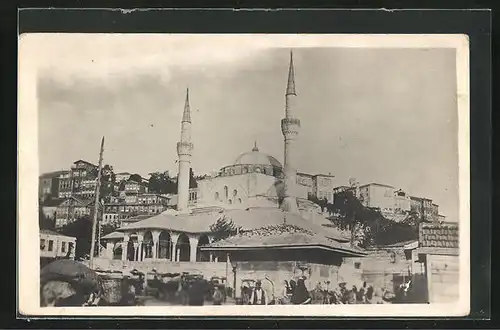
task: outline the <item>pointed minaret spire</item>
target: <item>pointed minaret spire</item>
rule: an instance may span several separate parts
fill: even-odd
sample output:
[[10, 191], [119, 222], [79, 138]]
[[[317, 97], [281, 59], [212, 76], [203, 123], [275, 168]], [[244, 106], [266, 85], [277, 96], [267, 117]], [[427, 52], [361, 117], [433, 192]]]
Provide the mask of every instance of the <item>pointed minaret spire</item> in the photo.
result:
[[281, 205], [282, 210], [294, 213], [298, 213], [297, 192], [296, 184], [297, 179], [296, 162], [298, 158], [296, 141], [300, 131], [300, 120], [294, 116], [296, 110], [295, 103], [296, 94], [295, 85], [294, 67], [293, 62], [293, 53], [290, 51], [290, 62], [287, 87], [285, 97], [285, 118], [282, 119], [281, 124], [282, 133], [284, 137], [284, 178], [283, 201]]
[[257, 146], [257, 142], [255, 139], [254, 144], [254, 146], [252, 150], [252, 151], [256, 152], [260, 151], [259, 150]]
[[185, 105], [181, 125], [181, 136], [180, 140], [177, 144], [178, 161], [179, 167], [177, 187], [177, 210], [181, 212], [188, 212], [189, 192], [189, 181], [192, 153], [194, 146], [191, 140], [191, 123], [189, 99], [189, 89], [187, 89], [186, 94]]
[[186, 96], [184, 110], [183, 115], [182, 122], [187, 122], [191, 123], [190, 109], [189, 100], [189, 88], [187, 88], [186, 92]]
[[288, 77], [288, 81], [287, 86], [286, 95], [296, 95], [295, 84], [294, 70], [293, 57], [293, 53], [294, 52], [290, 51], [290, 60]]

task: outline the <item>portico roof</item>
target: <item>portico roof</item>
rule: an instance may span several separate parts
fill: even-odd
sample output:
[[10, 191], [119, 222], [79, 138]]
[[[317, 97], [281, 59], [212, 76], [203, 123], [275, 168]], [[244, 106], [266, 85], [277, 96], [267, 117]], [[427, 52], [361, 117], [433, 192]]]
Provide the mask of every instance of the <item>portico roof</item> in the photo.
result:
[[[288, 224], [297, 226], [340, 242], [345, 242], [349, 241], [336, 229], [323, 226], [321, 222], [315, 223], [309, 220], [305, 219], [299, 214], [284, 212], [277, 208], [273, 207], [258, 207], [254, 208], [216, 211], [198, 212], [190, 214], [177, 214], [167, 211], [160, 214], [118, 229], [118, 231], [125, 232], [152, 229], [156, 229], [192, 233], [206, 233], [210, 232], [210, 226], [215, 223], [218, 219], [225, 217], [233, 221], [235, 225], [241, 227], [242, 230], [251, 230], [271, 225]], [[326, 218], [323, 224], [327, 224]]]

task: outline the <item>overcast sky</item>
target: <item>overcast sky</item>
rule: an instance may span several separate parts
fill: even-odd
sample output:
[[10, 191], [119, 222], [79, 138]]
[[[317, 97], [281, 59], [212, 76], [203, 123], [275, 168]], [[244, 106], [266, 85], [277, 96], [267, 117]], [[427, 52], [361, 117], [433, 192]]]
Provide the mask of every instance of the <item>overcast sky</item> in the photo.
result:
[[[279, 123], [284, 114], [284, 94], [286, 86], [290, 48], [273, 47], [272, 43], [244, 43], [236, 37], [219, 44], [208, 38], [194, 42], [164, 35], [148, 36], [120, 35], [110, 36], [61, 35], [44, 37], [38, 52], [39, 147], [40, 172], [67, 169], [77, 158], [97, 163], [100, 139], [106, 137], [104, 163], [113, 165], [116, 172], [126, 171], [147, 176], [148, 172], [168, 170], [176, 174], [176, 144], [180, 136], [180, 125], [186, 90], [189, 86], [192, 113], [194, 150], [193, 167], [196, 174], [207, 173], [234, 162], [240, 153], [251, 150], [255, 139], [261, 151], [283, 161], [283, 139]], [[376, 182], [390, 184], [414, 195], [432, 198], [451, 221], [458, 217], [458, 166], [455, 49], [440, 49], [308, 48], [294, 47], [294, 55], [297, 94], [296, 113], [302, 124], [298, 145], [300, 152], [298, 171], [313, 173], [330, 173], [337, 177], [337, 185], [346, 185], [351, 176], [363, 183]]]

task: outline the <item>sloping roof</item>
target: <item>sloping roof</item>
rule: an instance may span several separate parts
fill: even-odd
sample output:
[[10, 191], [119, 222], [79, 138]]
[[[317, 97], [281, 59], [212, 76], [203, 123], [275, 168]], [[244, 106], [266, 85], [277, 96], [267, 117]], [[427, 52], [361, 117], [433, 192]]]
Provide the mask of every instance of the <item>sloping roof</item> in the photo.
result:
[[71, 238], [77, 238], [70, 236], [59, 233], [58, 232], [46, 229], [40, 229], [39, 233], [42, 234], [52, 235], [57, 236]]
[[81, 160], [74, 161], [73, 164], [82, 163], [84, 163], [93, 167], [98, 167], [98, 166], [90, 162], [80, 159]]
[[390, 185], [378, 183], [374, 182], [366, 184], [360, 186], [360, 187], [364, 187], [374, 185], [384, 187], [390, 188], [394, 188], [395, 187]]
[[205, 250], [221, 250], [233, 248], [243, 249], [246, 248], [256, 249], [265, 248], [277, 248], [284, 247], [288, 248], [299, 247], [313, 247], [345, 252], [356, 255], [364, 255], [366, 253], [360, 249], [351, 247], [346, 243], [341, 243], [296, 226], [287, 224], [282, 224], [278, 225], [268, 226], [245, 232], [211, 244], [203, 248]]
[[60, 171], [56, 171], [44, 173], [43, 172], [40, 176], [40, 178], [53, 178], [57, 177], [62, 174], [69, 172], [70, 171], [61, 170]]
[[102, 237], [101, 239], [110, 239], [119, 238], [123, 238], [124, 234], [122, 232], [118, 232], [117, 231], [113, 232]]
[[[149, 218], [118, 229], [120, 231], [131, 231], [151, 228], [193, 233], [205, 233], [210, 232], [210, 225], [214, 224], [217, 220], [225, 216], [233, 221], [236, 226], [240, 226], [244, 230], [250, 230], [270, 225], [288, 224], [298, 226], [302, 228], [342, 242], [349, 241], [336, 229], [323, 226], [320, 222], [315, 223], [303, 218], [298, 214], [284, 212], [277, 208], [271, 207], [259, 207], [257, 208], [249, 208], [245, 210], [239, 209], [218, 211], [209, 209], [207, 212], [203, 212], [188, 214], [178, 214], [170, 210]], [[324, 223], [329, 223], [325, 218]]]

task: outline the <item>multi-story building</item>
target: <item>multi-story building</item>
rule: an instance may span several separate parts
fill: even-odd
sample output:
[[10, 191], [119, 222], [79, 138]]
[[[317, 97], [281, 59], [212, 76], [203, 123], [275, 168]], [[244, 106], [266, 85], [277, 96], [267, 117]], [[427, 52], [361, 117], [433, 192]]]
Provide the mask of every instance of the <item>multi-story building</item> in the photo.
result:
[[394, 211], [399, 212], [406, 212], [410, 211], [411, 207], [411, 202], [410, 197], [406, 192], [401, 189], [400, 189], [394, 192]]
[[57, 172], [43, 173], [39, 178], [39, 197], [42, 201], [48, 198], [59, 198], [59, 179], [61, 175], [67, 171], [55, 171]]
[[383, 211], [394, 211], [395, 207], [395, 191], [394, 187], [389, 185], [376, 183], [372, 183], [360, 186], [359, 187], [359, 194], [358, 198], [362, 204], [366, 207], [377, 208]]
[[59, 177], [59, 198], [68, 198], [72, 196], [83, 198], [91, 198], [95, 196], [95, 191], [97, 183], [97, 166], [89, 162], [82, 160], [77, 160], [72, 165], [69, 173], [65, 173]]
[[411, 211], [417, 213], [419, 217], [424, 221], [439, 221], [439, 210], [438, 205], [433, 203], [432, 199], [414, 196], [410, 196], [411, 204]]
[[55, 227], [58, 228], [62, 227], [84, 216], [88, 216], [92, 215], [94, 210], [95, 200], [93, 199], [89, 199], [83, 200], [76, 197], [70, 197], [63, 202], [57, 207], [56, 212], [56, 218]]
[[117, 221], [121, 221], [128, 218], [139, 215], [155, 215], [160, 213], [169, 208], [169, 202], [170, 198], [162, 195], [145, 193], [136, 196], [136, 199], [130, 203], [126, 199], [119, 201], [115, 201], [112, 203], [106, 203], [104, 206], [104, 211], [102, 220], [102, 224]]
[[300, 195], [305, 196], [313, 196], [319, 199], [327, 199], [329, 203], [333, 203], [334, 176], [330, 175], [322, 174], [316, 174], [316, 175], [304, 173], [297, 173], [297, 179], [298, 189], [303, 191]]
[[129, 180], [132, 174], [128, 172], [120, 172], [115, 174], [115, 182], [119, 183], [123, 181]]

